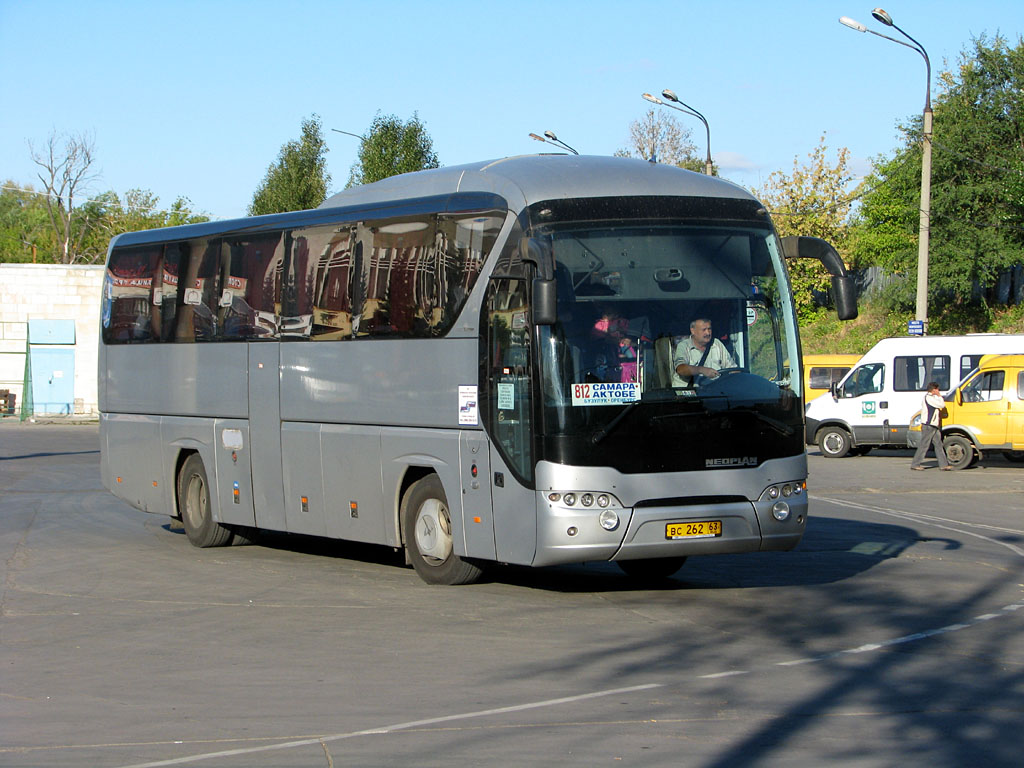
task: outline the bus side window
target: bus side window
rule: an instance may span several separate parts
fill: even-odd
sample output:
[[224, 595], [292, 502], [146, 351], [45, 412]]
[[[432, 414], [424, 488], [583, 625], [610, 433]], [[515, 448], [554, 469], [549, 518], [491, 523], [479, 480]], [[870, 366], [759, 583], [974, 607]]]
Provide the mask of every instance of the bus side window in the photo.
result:
[[157, 273], [162, 260], [163, 248], [162, 244], [118, 249], [111, 255], [107, 278], [109, 307], [104, 314], [109, 317], [104, 328], [104, 342], [109, 343], [134, 343], [160, 340], [160, 313], [158, 308], [154, 313], [155, 302], [163, 299]]
[[243, 238], [224, 240], [220, 250], [220, 288], [217, 300], [217, 325], [219, 338], [228, 340], [276, 336], [278, 326], [276, 304], [280, 301], [283, 248], [281, 232]]
[[174, 340], [179, 342], [210, 341], [215, 338], [217, 319], [215, 313], [217, 302], [213, 285], [219, 282], [218, 267], [219, 240], [198, 240], [187, 243], [187, 258], [179, 265], [178, 308], [174, 323]]

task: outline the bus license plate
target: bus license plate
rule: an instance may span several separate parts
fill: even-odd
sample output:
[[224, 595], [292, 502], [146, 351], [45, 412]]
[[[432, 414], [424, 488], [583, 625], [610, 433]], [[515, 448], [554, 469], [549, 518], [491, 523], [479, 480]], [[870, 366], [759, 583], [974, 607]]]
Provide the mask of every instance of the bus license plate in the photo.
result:
[[671, 523], [666, 525], [666, 539], [673, 539], [718, 537], [722, 535], [722, 522], [718, 519], [708, 521], [698, 521], [679, 523]]

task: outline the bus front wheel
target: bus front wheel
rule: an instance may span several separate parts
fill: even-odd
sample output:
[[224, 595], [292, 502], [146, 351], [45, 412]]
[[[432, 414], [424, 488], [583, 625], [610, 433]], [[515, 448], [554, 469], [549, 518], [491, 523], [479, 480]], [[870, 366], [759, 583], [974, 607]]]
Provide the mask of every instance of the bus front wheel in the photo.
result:
[[193, 545], [201, 548], [223, 546], [231, 542], [232, 531], [213, 519], [209, 495], [210, 490], [203, 463], [198, 454], [193, 453], [185, 460], [178, 477], [178, 509], [187, 537]]
[[403, 497], [401, 513], [406, 548], [413, 567], [422, 580], [430, 584], [455, 585], [472, 583], [478, 579], [482, 572], [479, 567], [454, 553], [451, 517], [443, 487], [437, 475], [431, 474], [415, 482]]

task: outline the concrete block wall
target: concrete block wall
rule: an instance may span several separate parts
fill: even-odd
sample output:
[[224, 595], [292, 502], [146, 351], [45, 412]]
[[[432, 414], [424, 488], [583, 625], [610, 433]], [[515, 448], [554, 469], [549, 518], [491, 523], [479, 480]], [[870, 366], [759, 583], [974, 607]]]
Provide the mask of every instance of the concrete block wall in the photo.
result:
[[[17, 336], [21, 333], [21, 351], [24, 352], [24, 324], [31, 320], [74, 320], [76, 332], [75, 355], [74, 410], [77, 415], [89, 415], [98, 413], [97, 371], [100, 321], [100, 301], [105, 268], [101, 265], [71, 265], [0, 263], [0, 326], [6, 339], [0, 339], [0, 351], [8, 351], [20, 342]], [[6, 382], [10, 362], [19, 356], [0, 354], [0, 377]], [[22, 397], [21, 386], [10, 386], [5, 383], [0, 388], [9, 388], [18, 394], [18, 402]], [[24, 356], [20, 355], [20, 364], [24, 366]]]

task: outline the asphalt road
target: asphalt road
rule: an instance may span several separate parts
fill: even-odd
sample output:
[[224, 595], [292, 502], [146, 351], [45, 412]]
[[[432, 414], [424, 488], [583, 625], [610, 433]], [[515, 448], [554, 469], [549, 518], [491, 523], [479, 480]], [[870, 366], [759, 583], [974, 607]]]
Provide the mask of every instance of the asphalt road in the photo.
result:
[[253, 546], [197, 550], [163, 518], [134, 511], [101, 489], [96, 426], [25, 425], [4, 421], [0, 426], [0, 551], [4, 565], [0, 626], [0, 765], [5, 766], [621, 766], [1019, 766], [1024, 740], [1024, 468], [996, 458], [963, 472], [910, 472], [907, 450], [831, 461], [811, 452], [811, 516], [805, 541], [793, 552], [694, 558], [662, 589], [640, 588], [608, 564], [540, 569], [500, 568], [481, 584], [453, 588], [425, 586], [390, 550], [278, 535]]

